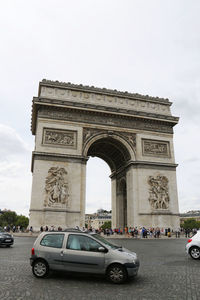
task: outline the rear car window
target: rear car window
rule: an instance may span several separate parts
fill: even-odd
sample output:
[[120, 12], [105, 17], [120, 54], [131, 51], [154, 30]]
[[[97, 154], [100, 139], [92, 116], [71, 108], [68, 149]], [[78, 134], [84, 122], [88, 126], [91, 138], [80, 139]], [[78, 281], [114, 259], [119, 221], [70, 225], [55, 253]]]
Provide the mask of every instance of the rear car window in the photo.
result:
[[48, 247], [58, 248], [62, 248], [63, 241], [64, 237], [64, 234], [48, 234], [46, 235], [42, 238], [42, 239], [40, 243], [40, 245]]

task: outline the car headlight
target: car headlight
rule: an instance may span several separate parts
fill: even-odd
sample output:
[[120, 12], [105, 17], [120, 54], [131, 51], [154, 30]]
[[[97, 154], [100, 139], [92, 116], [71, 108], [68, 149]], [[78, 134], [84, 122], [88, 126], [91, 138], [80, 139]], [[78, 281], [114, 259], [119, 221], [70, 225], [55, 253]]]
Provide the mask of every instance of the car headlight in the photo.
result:
[[138, 259], [137, 258], [137, 254], [135, 253], [133, 254], [132, 255], [134, 260]]
[[132, 261], [134, 262], [132, 263], [136, 263], [137, 259], [138, 260], [136, 256], [135, 259], [134, 257]]

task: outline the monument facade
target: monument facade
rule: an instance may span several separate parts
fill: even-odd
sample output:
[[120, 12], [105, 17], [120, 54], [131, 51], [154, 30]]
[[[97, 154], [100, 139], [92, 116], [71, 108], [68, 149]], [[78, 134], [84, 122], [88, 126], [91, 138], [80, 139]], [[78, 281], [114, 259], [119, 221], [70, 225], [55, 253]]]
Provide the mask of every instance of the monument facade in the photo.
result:
[[176, 175], [176, 168], [173, 144], [173, 128], [178, 122], [178, 118], [171, 115], [170, 107], [172, 103], [167, 99], [105, 89], [55, 81], [43, 80], [39, 84], [38, 97], [33, 97], [32, 118], [32, 133], [35, 137], [35, 148], [32, 155], [32, 170], [33, 176], [30, 212], [30, 225], [36, 230], [45, 225], [66, 227], [85, 226], [86, 165], [90, 156], [95, 156], [104, 160], [109, 166], [111, 171], [112, 207], [112, 228], [129, 226], [164, 227], [175, 228], [179, 226], [179, 214]]

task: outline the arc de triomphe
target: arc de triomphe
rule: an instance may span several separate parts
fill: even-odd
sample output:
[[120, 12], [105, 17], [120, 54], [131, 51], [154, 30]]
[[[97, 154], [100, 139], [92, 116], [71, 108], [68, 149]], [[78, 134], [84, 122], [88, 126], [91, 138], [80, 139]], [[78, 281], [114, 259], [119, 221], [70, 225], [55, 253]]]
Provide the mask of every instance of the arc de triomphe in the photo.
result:
[[112, 228], [129, 226], [166, 227], [174, 228], [179, 226], [179, 214], [176, 177], [176, 166], [174, 157], [173, 138], [173, 126], [178, 123], [178, 118], [171, 115], [170, 107], [172, 103], [167, 99], [145, 96], [112, 90], [47, 80], [43, 80], [39, 84], [38, 97], [33, 97], [32, 118], [32, 133], [35, 137], [35, 147], [32, 157], [32, 170], [33, 174], [32, 191], [30, 210], [30, 224], [36, 231], [42, 225], [68, 227], [76, 226], [85, 227], [85, 201], [86, 179], [86, 164], [90, 156], [95, 156], [104, 160], [109, 166], [111, 171], [112, 207]]

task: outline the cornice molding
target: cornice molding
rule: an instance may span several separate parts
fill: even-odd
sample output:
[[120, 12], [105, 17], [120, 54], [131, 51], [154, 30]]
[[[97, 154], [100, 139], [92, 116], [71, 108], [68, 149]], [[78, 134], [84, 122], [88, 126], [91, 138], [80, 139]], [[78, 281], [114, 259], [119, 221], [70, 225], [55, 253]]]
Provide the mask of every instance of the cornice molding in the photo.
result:
[[45, 208], [43, 209], [30, 209], [29, 212], [47, 212], [45, 211], [50, 212], [58, 212], [73, 213], [80, 213], [80, 211], [73, 211], [68, 209], [56, 208]]
[[98, 104], [98, 105], [94, 104], [78, 102], [75, 102], [66, 100], [60, 101], [62, 100], [53, 99], [49, 99], [41, 97], [37, 98], [38, 97], [34, 97], [33, 100], [33, 105], [38, 105], [38, 106], [42, 105], [55, 106], [66, 108], [75, 108], [90, 109], [95, 111], [116, 113], [123, 114], [132, 115], [138, 117], [142, 116], [141, 117], [157, 119], [161, 119], [167, 121], [172, 121], [176, 123], [178, 123], [179, 119], [179, 117], [175, 117], [170, 115], [155, 113], [148, 112], [122, 108], [118, 107], [114, 107], [114, 106], [110, 107], [103, 105]]
[[167, 211], [159, 211], [161, 210], [149, 213], [139, 213], [139, 215], [167, 215], [176, 216], [180, 216], [180, 214], [178, 213], [174, 213]]
[[141, 161], [129, 161], [127, 164], [118, 170], [114, 172], [110, 175], [110, 178], [113, 179], [121, 173], [122, 173], [129, 168], [140, 169], [149, 169], [164, 170], [175, 171], [178, 166], [178, 164], [170, 163], [155, 162]]
[[79, 163], [86, 164], [88, 157], [84, 157], [80, 155], [81, 156], [76, 155], [72, 155], [66, 154], [68, 155], [53, 153], [42, 152], [34, 151], [33, 150], [32, 155], [31, 170], [33, 173], [34, 167], [34, 161], [37, 160], [55, 161], [68, 162]]
[[149, 114], [140, 114], [134, 115], [128, 111], [126, 113], [120, 113], [108, 111], [99, 111], [86, 109], [82, 110], [79, 108], [63, 107], [43, 105], [36, 103], [37, 107], [34, 105], [33, 109], [32, 128], [32, 133], [35, 134], [36, 132], [36, 124], [37, 118], [44, 118], [58, 120], [64, 120], [76, 122], [81, 123], [96, 124], [98, 125], [105, 124], [109, 127], [110, 126], [120, 127], [143, 130], [160, 132], [173, 134], [173, 128], [177, 123], [177, 119], [172, 117], [169, 119], [165, 119], [163, 115], [161, 120], [157, 115]]

